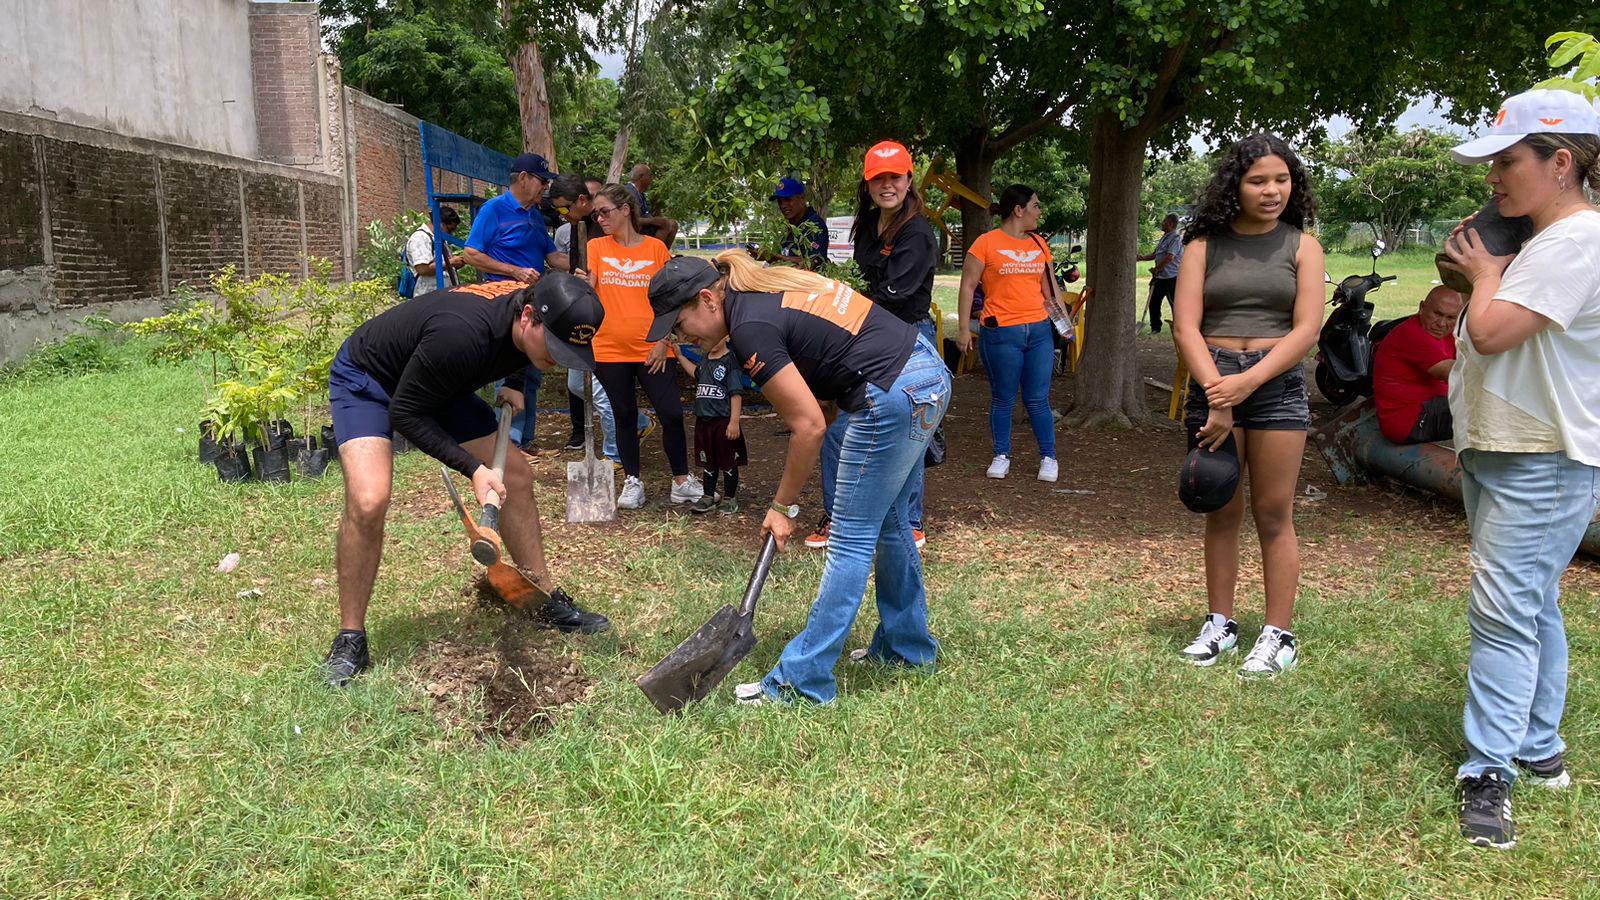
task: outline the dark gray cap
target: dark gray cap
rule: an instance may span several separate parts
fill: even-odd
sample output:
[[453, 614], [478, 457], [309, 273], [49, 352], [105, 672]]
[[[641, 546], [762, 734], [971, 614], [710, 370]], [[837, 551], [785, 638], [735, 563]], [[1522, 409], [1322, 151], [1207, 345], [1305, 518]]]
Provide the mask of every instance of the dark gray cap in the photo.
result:
[[651, 279], [648, 291], [649, 301], [655, 316], [646, 338], [652, 342], [665, 338], [673, 329], [680, 310], [697, 296], [699, 291], [716, 283], [722, 277], [716, 267], [708, 260], [699, 257], [679, 256], [671, 259]]

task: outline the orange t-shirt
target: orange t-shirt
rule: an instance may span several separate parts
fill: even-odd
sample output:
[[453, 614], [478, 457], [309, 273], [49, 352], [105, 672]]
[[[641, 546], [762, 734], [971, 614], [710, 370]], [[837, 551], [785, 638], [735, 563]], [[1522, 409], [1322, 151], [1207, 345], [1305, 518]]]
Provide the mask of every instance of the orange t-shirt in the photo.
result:
[[993, 316], [1001, 327], [1028, 324], [1045, 320], [1048, 316], [1045, 310], [1042, 277], [1052, 258], [1045, 240], [1029, 236], [1015, 240], [998, 228], [981, 235], [967, 252], [984, 263], [981, 281], [984, 291], [984, 303], [981, 313], [981, 321]]
[[667, 248], [659, 239], [646, 236], [634, 247], [624, 247], [609, 235], [589, 240], [587, 247], [587, 261], [595, 279], [596, 291], [605, 311], [604, 320], [593, 341], [594, 358], [601, 362], [644, 362], [653, 346], [645, 337], [654, 317], [648, 298], [650, 278], [671, 258]]

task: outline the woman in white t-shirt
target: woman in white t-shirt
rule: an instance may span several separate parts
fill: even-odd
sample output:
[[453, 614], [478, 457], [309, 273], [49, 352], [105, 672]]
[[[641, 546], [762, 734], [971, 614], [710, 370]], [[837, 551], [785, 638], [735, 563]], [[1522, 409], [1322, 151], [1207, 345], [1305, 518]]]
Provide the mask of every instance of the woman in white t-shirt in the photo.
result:
[[1489, 135], [1454, 149], [1460, 163], [1491, 163], [1486, 180], [1503, 217], [1529, 217], [1535, 232], [1515, 256], [1491, 256], [1468, 221], [1447, 241], [1445, 251], [1474, 287], [1457, 331], [1458, 362], [1450, 374], [1450, 401], [1471, 538], [1470, 659], [1464, 727], [1468, 756], [1459, 770], [1462, 832], [1474, 844], [1505, 849], [1515, 843], [1509, 787], [1519, 774], [1533, 784], [1562, 789], [1569, 784], [1559, 730], [1566, 694], [1568, 653], [1559, 601], [1559, 582], [1600, 505], [1600, 217], [1585, 191], [1600, 191], [1600, 114], [1581, 94], [1537, 89], [1506, 100]]

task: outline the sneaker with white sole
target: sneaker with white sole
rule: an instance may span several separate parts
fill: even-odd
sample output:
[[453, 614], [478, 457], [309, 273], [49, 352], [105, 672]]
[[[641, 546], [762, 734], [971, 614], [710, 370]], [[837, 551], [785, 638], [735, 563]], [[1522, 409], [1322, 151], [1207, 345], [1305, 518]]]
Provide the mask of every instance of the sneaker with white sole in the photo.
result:
[[1564, 753], [1558, 752], [1553, 756], [1541, 761], [1514, 760], [1515, 764], [1524, 771], [1521, 780], [1530, 785], [1551, 790], [1563, 790], [1571, 786], [1571, 778], [1564, 766]]
[[1297, 662], [1297, 645], [1293, 634], [1269, 625], [1265, 626], [1260, 636], [1238, 671], [1238, 677], [1242, 680], [1271, 680], [1293, 668]]
[[704, 498], [704, 490], [700, 480], [693, 478], [687, 478], [681, 484], [675, 482], [671, 488], [670, 497], [671, 502], [675, 504], [682, 503], [694, 503]]
[[1459, 782], [1461, 794], [1460, 813], [1460, 826], [1463, 835], [1472, 845], [1497, 849], [1512, 849], [1516, 842], [1510, 795], [1511, 785], [1496, 771], [1488, 771], [1479, 776], [1462, 778]]
[[1235, 621], [1217, 613], [1212, 613], [1207, 615], [1200, 632], [1196, 639], [1183, 649], [1180, 654], [1185, 661], [1200, 667], [1210, 667], [1223, 655], [1236, 649], [1238, 633], [1238, 626]]
[[643, 481], [638, 476], [627, 476], [617, 499], [617, 506], [622, 509], [641, 509], [645, 504], [645, 491]]
[[1009, 471], [1010, 461], [1008, 455], [996, 455], [989, 466], [986, 473], [987, 477], [994, 479], [1002, 479], [1006, 477]]
[[1041, 459], [1037, 477], [1038, 481], [1053, 483], [1057, 481], [1059, 476], [1059, 469], [1057, 459], [1050, 457], [1046, 457]]
[[737, 684], [734, 689], [734, 698], [739, 705], [752, 706], [759, 706], [777, 702], [774, 698], [767, 694], [761, 682]]

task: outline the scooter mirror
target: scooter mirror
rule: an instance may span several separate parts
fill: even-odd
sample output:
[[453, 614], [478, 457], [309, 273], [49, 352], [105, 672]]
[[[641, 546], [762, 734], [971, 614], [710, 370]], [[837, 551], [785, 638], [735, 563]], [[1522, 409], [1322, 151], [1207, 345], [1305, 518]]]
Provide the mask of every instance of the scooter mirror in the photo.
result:
[[1372, 254], [1374, 258], [1380, 257], [1386, 251], [1386, 243], [1380, 239], [1375, 242], [1372, 250]]
[[1324, 276], [1324, 283], [1330, 285], [1335, 283], [1333, 279], [1331, 278], [1331, 274], [1325, 271]]
[[1074, 254], [1080, 253], [1083, 249], [1081, 244], [1075, 244], [1071, 246], [1070, 252]]

